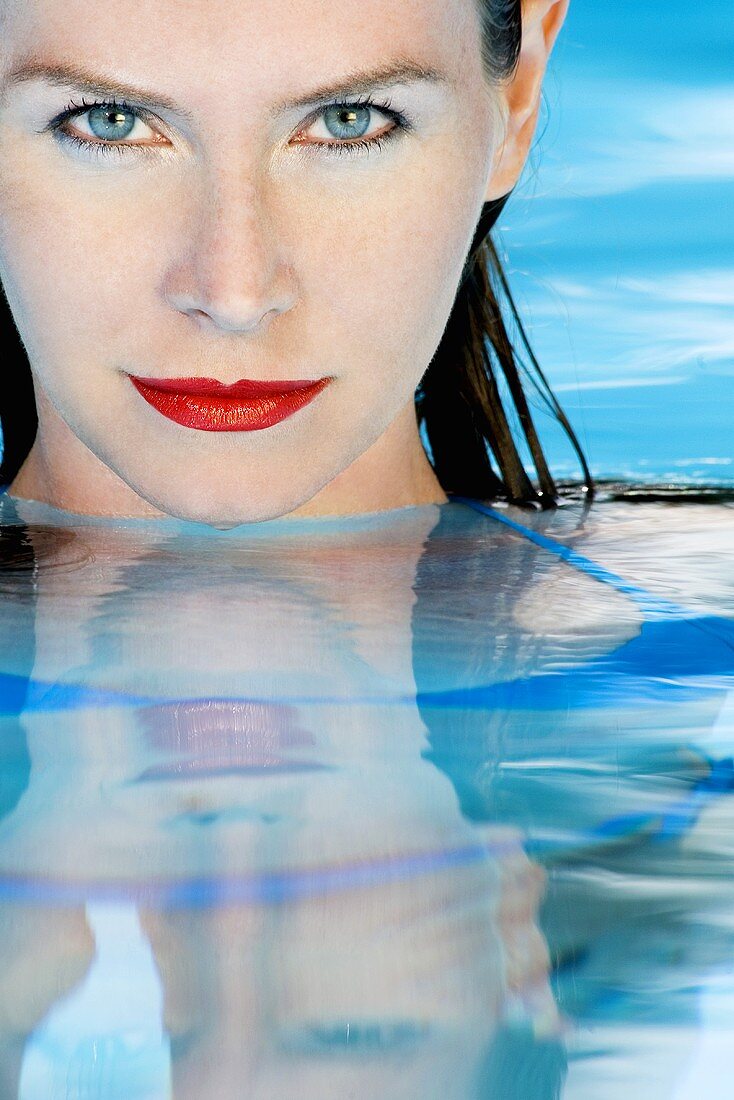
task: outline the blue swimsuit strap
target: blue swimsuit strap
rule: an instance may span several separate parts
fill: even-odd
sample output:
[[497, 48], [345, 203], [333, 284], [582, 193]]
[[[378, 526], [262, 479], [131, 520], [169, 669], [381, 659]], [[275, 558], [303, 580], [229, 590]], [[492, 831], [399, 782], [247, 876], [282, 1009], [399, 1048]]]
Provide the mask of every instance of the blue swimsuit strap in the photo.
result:
[[474, 499], [449, 494], [450, 500], [463, 504], [495, 520], [599, 582], [608, 585], [632, 600], [645, 615], [642, 633], [618, 648], [616, 654], [585, 662], [579, 670], [591, 669], [600, 662], [606, 670], [618, 663], [620, 671], [633, 672], [651, 679], [693, 677], [734, 676], [734, 619], [710, 614], [701, 615], [674, 602], [654, 595], [642, 587], [631, 583], [600, 564], [552, 538], [535, 531]]

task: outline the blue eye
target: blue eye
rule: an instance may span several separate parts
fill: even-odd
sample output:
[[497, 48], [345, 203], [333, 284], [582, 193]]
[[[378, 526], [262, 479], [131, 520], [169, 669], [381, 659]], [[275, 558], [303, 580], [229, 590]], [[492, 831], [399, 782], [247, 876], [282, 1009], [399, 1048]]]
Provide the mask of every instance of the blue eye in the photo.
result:
[[113, 153], [124, 154], [131, 149], [137, 152], [154, 151], [158, 148], [169, 147], [170, 143], [156, 127], [154, 118], [146, 112], [115, 101], [90, 103], [83, 100], [81, 104], [70, 103], [68, 107], [44, 128], [53, 133], [58, 139], [93, 155]]
[[[309, 126], [301, 130], [299, 134], [305, 134], [315, 126], [321, 127], [323, 140], [302, 140], [297, 143], [313, 152], [320, 151], [329, 154], [358, 154], [380, 148], [388, 141], [398, 137], [400, 133], [412, 130], [413, 126], [403, 114], [391, 108], [390, 103], [377, 103], [368, 98], [353, 102], [344, 102], [331, 104], [321, 110]], [[375, 119], [379, 120], [382, 115], [382, 124], [378, 132], [370, 136], [368, 131], [373, 128]], [[386, 129], [385, 122], [393, 124]]]

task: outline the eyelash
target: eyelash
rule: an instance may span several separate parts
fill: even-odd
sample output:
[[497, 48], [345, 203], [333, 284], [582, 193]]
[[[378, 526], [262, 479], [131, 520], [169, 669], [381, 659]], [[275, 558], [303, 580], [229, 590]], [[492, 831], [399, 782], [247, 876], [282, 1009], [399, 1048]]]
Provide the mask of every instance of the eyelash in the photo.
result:
[[[95, 108], [101, 107], [129, 112], [151, 126], [154, 115], [116, 99], [87, 101], [83, 97], [81, 103], [70, 102], [67, 107], [49, 123], [46, 129], [53, 132], [57, 138], [93, 154], [103, 156], [125, 154], [129, 149], [139, 154], [152, 151], [149, 146], [120, 142], [93, 141], [65, 132], [62, 128], [65, 124]], [[412, 125], [402, 113], [392, 108], [390, 101], [377, 102], [368, 97], [361, 97], [352, 101], [339, 101], [324, 105], [311, 121], [313, 122], [329, 108], [344, 109], [366, 107], [375, 109], [386, 115], [395, 124], [392, 129], [372, 138], [330, 143], [320, 141], [299, 143], [299, 149], [307, 149], [310, 156], [316, 150], [324, 150], [329, 154], [356, 156], [382, 149], [387, 143], [401, 133], [412, 129]]]

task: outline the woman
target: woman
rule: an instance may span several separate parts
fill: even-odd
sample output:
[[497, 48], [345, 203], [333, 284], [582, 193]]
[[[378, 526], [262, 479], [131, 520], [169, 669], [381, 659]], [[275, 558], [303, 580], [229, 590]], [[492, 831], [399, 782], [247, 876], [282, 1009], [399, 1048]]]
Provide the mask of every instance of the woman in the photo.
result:
[[[284, 515], [344, 514], [446, 502], [448, 492], [552, 505], [555, 491], [529, 412], [513, 350], [489, 279], [507, 290], [488, 231], [523, 168], [535, 126], [544, 71], [569, 0], [407, 0], [398, 7], [381, 0], [342, 7], [338, 21], [321, 5], [190, 4], [183, 20], [176, 0], [151, 6], [134, 0], [113, 31], [77, 0], [2, 0], [2, 109], [0, 113], [0, 277], [30, 363], [38, 422], [37, 437], [27, 370], [19, 354], [2, 417], [7, 449], [0, 477], [13, 494], [84, 514], [143, 516], [169, 514], [222, 527]], [[519, 423], [539, 478], [533, 488], [509, 425]], [[539, 373], [540, 392], [573, 435]], [[499, 382], [515, 409], [504, 410]]]

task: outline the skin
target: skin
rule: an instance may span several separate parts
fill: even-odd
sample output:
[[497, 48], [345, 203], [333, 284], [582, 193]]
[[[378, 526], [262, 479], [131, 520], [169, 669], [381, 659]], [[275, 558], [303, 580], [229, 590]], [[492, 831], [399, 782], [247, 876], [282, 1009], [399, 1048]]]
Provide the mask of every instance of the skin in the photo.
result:
[[[569, 0], [527, 0], [522, 57], [512, 81], [491, 87], [482, 69], [478, 15], [472, 0], [346, 0], [335, 20], [333, 6], [322, 2], [215, 0], [128, 0], [123, 19], [77, 0], [4, 0], [0, 62], [0, 275], [32, 364], [39, 417], [38, 440], [9, 492], [81, 513], [138, 516], [169, 514], [221, 527], [288, 516], [358, 513], [447, 501], [422, 447], [414, 414], [414, 392], [440, 340], [483, 202], [509, 192], [522, 170], [536, 123], [542, 77]], [[143, 376], [273, 379], [334, 379], [312, 404], [274, 427], [250, 432], [209, 432], [178, 426], [150, 407], [131, 385], [127, 372]], [[82, 95], [77, 83], [58, 88], [46, 79], [11, 80], [30, 61], [53, 66], [74, 64], [170, 101], [142, 122], [133, 140], [145, 147], [103, 157], [63, 142], [47, 125]], [[443, 80], [369, 89], [373, 102], [391, 102], [413, 125], [377, 150], [341, 156], [323, 147], [341, 141], [324, 123], [323, 104], [277, 109], [349, 74], [383, 65], [401, 57], [438, 69]], [[374, 108], [367, 137], [385, 133], [395, 125], [392, 117]], [[64, 128], [88, 136], [81, 117]], [[110, 100], [86, 93], [86, 103]]]

